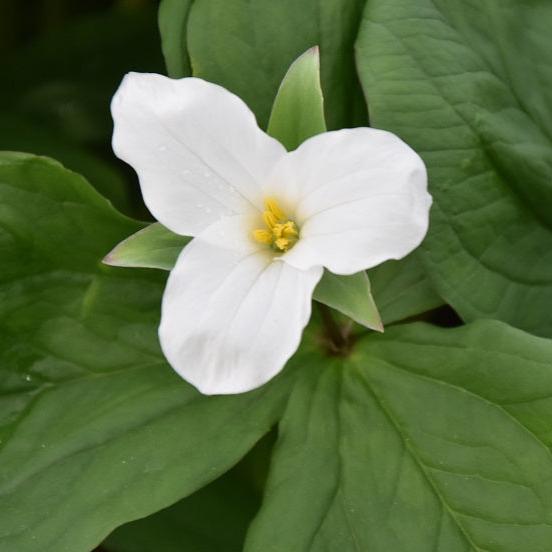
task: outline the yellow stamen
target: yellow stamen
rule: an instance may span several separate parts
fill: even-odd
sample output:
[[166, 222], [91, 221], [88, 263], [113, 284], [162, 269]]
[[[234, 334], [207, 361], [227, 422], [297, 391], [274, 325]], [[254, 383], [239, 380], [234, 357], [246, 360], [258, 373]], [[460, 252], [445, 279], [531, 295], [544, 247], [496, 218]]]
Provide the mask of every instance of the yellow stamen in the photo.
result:
[[263, 220], [267, 228], [265, 229], [257, 229], [253, 231], [253, 237], [257, 242], [269, 245], [277, 251], [284, 252], [290, 249], [299, 240], [299, 232], [296, 223], [288, 218], [284, 211], [280, 207], [277, 201], [273, 198], [267, 198], [265, 201], [265, 210], [262, 215]]
[[290, 248], [291, 244], [290, 241], [284, 238], [279, 238], [274, 241], [274, 245], [277, 249], [282, 251], [286, 251]]
[[274, 198], [267, 198], [265, 201], [265, 208], [278, 220], [284, 220], [287, 218], [285, 213], [283, 211], [279, 206], [277, 202]]
[[258, 229], [253, 231], [253, 236], [256, 241], [260, 243], [264, 243], [270, 245], [272, 244], [272, 233], [267, 230], [263, 229]]
[[276, 217], [272, 212], [267, 210], [268, 211], [264, 211], [262, 216], [265, 223], [269, 229], [271, 229], [278, 223], [278, 219]]
[[282, 235], [286, 238], [298, 238], [298, 232], [297, 227], [295, 223], [291, 221], [287, 221], [283, 226], [282, 231]]

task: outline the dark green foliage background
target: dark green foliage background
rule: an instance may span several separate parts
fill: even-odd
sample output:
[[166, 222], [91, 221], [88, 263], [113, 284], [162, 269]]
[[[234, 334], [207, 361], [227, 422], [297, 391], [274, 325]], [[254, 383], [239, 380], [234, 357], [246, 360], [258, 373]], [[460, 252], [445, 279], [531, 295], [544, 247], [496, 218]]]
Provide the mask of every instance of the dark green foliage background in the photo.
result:
[[[186, 0], [95, 2], [48, 1], [23, 3], [5, 0], [1, 5], [0, 149], [27, 153], [0, 153], [0, 552], [191, 552], [349, 551], [376, 552], [550, 552], [552, 548], [552, 138], [552, 4], [545, 0]], [[142, 203], [134, 173], [111, 154], [109, 102], [124, 73], [130, 70], [165, 73], [176, 78], [193, 74], [223, 85], [245, 99], [266, 129], [277, 89], [291, 62], [313, 45], [320, 45], [325, 118], [329, 129], [369, 124], [395, 132], [419, 152], [428, 166], [433, 203], [430, 231], [421, 248], [401, 261], [389, 262], [369, 272], [373, 294], [387, 328], [383, 336], [354, 327], [358, 338], [348, 358], [329, 358], [321, 348], [322, 325], [315, 315], [300, 349], [281, 375], [258, 391], [229, 397], [203, 397], [173, 373], [160, 354], [156, 333], [165, 274], [162, 270], [110, 268], [100, 261], [116, 244], [142, 227], [149, 216]], [[293, 118], [299, 135], [301, 127], [301, 109]]]

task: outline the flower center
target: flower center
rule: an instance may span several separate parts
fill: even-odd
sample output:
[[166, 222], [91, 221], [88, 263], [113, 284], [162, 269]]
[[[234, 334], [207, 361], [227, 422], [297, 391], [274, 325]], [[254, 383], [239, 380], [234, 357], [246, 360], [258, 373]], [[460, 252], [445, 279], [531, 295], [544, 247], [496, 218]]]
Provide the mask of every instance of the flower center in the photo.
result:
[[262, 215], [266, 228], [253, 230], [253, 237], [257, 242], [269, 245], [276, 251], [281, 252], [285, 252], [295, 245], [299, 238], [299, 231], [295, 222], [290, 220], [274, 198], [267, 198], [264, 203], [265, 209]]

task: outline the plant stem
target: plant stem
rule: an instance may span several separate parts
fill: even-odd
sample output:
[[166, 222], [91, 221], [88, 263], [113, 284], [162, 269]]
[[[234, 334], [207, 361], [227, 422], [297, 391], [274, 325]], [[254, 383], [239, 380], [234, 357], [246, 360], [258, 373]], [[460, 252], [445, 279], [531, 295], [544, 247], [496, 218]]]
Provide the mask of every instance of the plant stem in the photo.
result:
[[317, 303], [322, 319], [328, 341], [330, 351], [334, 354], [342, 354], [348, 350], [348, 332], [344, 332], [343, 330], [334, 319], [331, 309], [327, 306], [319, 303]]

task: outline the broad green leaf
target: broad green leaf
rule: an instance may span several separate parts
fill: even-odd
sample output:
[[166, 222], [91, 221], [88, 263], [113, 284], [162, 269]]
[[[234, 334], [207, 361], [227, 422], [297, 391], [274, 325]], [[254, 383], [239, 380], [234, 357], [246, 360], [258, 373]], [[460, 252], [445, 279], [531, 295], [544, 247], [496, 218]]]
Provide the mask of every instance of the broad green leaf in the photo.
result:
[[164, 361], [157, 343], [158, 314], [163, 286], [162, 273], [156, 271], [115, 269], [101, 265], [101, 258], [119, 241], [137, 230], [140, 225], [120, 215], [79, 176], [51, 160], [23, 154], [2, 153], [0, 159], [0, 391], [0, 549], [21, 552], [88, 552], [117, 526], [166, 507], [215, 479], [238, 461], [276, 421], [288, 395], [289, 375], [298, 370], [288, 372], [257, 391], [235, 396], [203, 397], [179, 378]]
[[[276, 91], [289, 65], [303, 52], [316, 43], [321, 47], [322, 85], [326, 98], [327, 121], [330, 128], [366, 124], [366, 112], [354, 66], [353, 45], [364, 0], [307, 0], [300, 2], [293, 0], [259, 0], [252, 2], [245, 0], [196, 0], [189, 6], [190, 2], [165, 2], [161, 6], [161, 30], [169, 75], [181, 77], [189, 56], [194, 75], [222, 85], [244, 99], [256, 114], [261, 125], [265, 128]], [[178, 42], [182, 45], [178, 56]]]
[[550, 425], [552, 421], [552, 343], [497, 322], [483, 321], [451, 331], [417, 323], [389, 329], [384, 335], [373, 334], [358, 344], [349, 359], [321, 360], [311, 372], [303, 370], [293, 390], [279, 429], [279, 435], [262, 509], [249, 531], [246, 552], [326, 551], [335, 550], [414, 552], [521, 552], [549, 552], [552, 539], [552, 462]]
[[162, 44], [162, 49], [168, 73], [172, 78], [180, 78], [190, 76], [191, 69], [186, 40], [187, 36], [187, 24], [189, 13], [193, 0], [161, 0], [159, 7], [158, 17], [158, 21]]
[[156, 268], [167, 270], [171, 270], [175, 264], [179, 254], [191, 238], [175, 234], [159, 223], [153, 223], [140, 230], [117, 245], [103, 260], [105, 264], [122, 267]]
[[422, 155], [429, 169], [430, 188], [435, 200], [429, 234], [423, 245], [423, 260], [437, 291], [464, 319], [497, 318], [540, 335], [552, 336], [552, 319], [549, 306], [552, 302], [552, 186], [549, 181], [552, 170], [551, 115], [543, 115], [551, 91], [547, 85], [552, 78], [548, 30], [552, 22], [552, 6], [549, 2], [481, 1], [469, 6], [443, 0], [374, 0], [367, 3], [357, 44], [357, 62], [374, 126], [394, 131]]
[[360, 324], [377, 331], [383, 331], [383, 325], [376, 305], [370, 291], [370, 282], [366, 271], [347, 276], [336, 275], [326, 270], [321, 280], [314, 291], [313, 298], [322, 303], [338, 310]]
[[267, 133], [278, 140], [290, 151], [295, 149], [308, 138], [326, 131], [326, 125], [324, 115], [324, 101], [320, 83], [320, 60], [318, 47], [312, 47], [292, 63], [281, 83], [273, 104], [268, 125]]
[[415, 251], [403, 259], [399, 260], [390, 260], [368, 271], [373, 296], [376, 300], [383, 323], [388, 324], [426, 312], [443, 305], [443, 300], [436, 294], [419, 258], [419, 251]]

